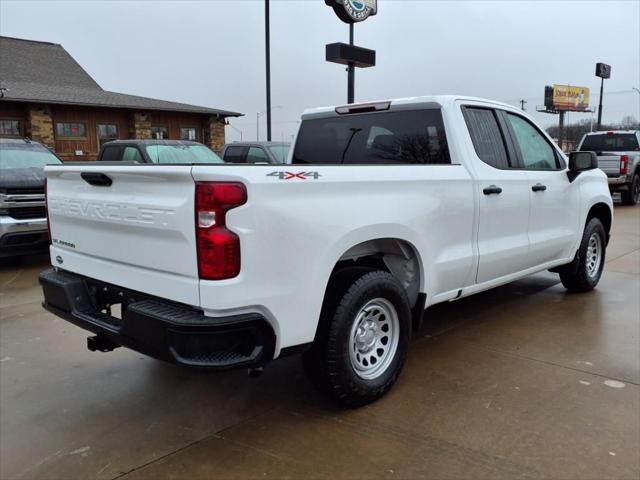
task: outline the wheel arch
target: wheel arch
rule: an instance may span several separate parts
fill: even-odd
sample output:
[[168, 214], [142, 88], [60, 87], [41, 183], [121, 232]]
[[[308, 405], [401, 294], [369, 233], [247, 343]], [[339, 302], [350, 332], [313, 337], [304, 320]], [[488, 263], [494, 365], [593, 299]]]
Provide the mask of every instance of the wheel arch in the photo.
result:
[[610, 206], [606, 203], [602, 202], [598, 202], [593, 205], [590, 209], [588, 213], [586, 218], [585, 225], [593, 218], [598, 218], [602, 222], [607, 236], [606, 240], [607, 244], [610, 238], [613, 216]]

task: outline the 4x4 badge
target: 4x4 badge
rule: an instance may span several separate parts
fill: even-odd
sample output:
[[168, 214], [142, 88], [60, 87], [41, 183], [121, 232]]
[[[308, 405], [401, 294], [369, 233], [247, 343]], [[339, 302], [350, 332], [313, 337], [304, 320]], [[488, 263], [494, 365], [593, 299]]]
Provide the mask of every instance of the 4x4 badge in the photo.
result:
[[274, 171], [266, 175], [269, 176], [278, 177], [279, 180], [285, 180], [298, 179], [305, 180], [310, 178], [317, 180], [321, 175], [317, 172], [313, 171], [309, 172], [298, 172], [278, 171]]

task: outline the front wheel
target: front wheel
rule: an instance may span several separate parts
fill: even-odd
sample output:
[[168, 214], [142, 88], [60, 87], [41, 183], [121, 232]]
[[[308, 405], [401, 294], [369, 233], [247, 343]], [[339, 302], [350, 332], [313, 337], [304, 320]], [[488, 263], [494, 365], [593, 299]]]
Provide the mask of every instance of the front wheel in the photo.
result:
[[411, 332], [411, 314], [408, 300], [402, 285], [388, 271], [355, 271], [347, 281], [333, 282], [328, 292], [322, 314], [320, 329], [312, 348], [303, 355], [303, 364], [313, 383], [329, 393], [342, 404], [353, 407], [367, 404], [383, 396], [394, 384], [402, 368], [407, 353]]
[[571, 292], [586, 292], [592, 290], [598, 283], [600, 279], [604, 268], [606, 248], [606, 233], [601, 221], [594, 217], [588, 221], [584, 231], [582, 240], [574, 261], [572, 264], [560, 269], [560, 278], [563, 285]]
[[636, 172], [633, 176], [628, 190], [621, 192], [621, 198], [623, 203], [627, 205], [637, 205], [640, 201], [640, 174]]

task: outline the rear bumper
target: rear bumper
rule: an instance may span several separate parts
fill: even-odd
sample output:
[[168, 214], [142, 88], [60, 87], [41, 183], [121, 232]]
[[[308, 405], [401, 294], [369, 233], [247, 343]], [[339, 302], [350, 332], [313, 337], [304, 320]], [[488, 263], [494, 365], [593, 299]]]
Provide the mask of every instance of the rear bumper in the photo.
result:
[[[127, 347], [149, 356], [184, 366], [209, 369], [223, 369], [264, 364], [273, 358], [275, 339], [273, 329], [261, 314], [252, 313], [222, 317], [207, 317], [197, 309], [169, 302], [138, 292], [132, 291], [65, 271], [51, 269], [41, 273], [39, 279], [44, 295], [43, 307], [58, 316], [80, 327], [98, 335], [98, 340], [88, 344], [110, 344]], [[121, 304], [121, 318], [106, 313], [107, 306]]]
[[627, 175], [620, 175], [622, 176], [608, 177], [608, 183], [611, 190], [617, 190], [624, 189], [628, 188], [632, 178]]
[[46, 219], [36, 219], [20, 220], [4, 215], [0, 215], [0, 258], [4, 257], [24, 255], [39, 252], [45, 252], [49, 244]]

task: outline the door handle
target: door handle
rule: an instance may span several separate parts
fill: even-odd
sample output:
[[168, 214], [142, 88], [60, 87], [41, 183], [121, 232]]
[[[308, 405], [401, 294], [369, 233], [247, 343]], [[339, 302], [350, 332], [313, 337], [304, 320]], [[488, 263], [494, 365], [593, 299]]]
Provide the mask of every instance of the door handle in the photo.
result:
[[86, 182], [94, 186], [107, 187], [111, 186], [113, 182], [112, 179], [103, 173], [97, 172], [81, 172], [81, 178]]
[[537, 183], [537, 184], [531, 187], [532, 191], [535, 192], [544, 191], [548, 188], [546, 186], [539, 183]]
[[495, 185], [489, 185], [491, 186], [483, 188], [483, 193], [486, 195], [499, 194], [502, 192], [502, 188], [498, 187]]

